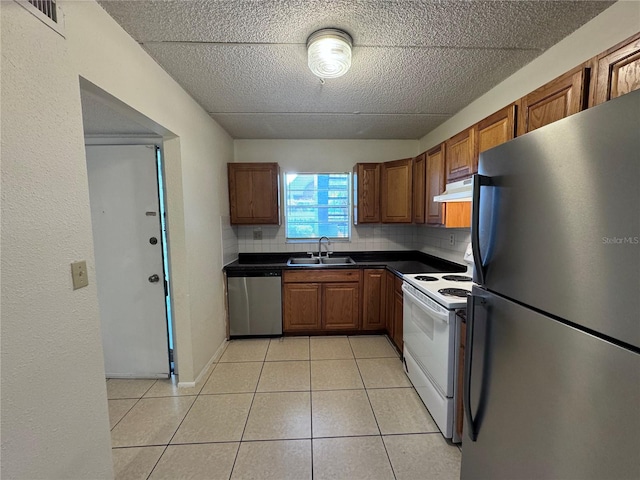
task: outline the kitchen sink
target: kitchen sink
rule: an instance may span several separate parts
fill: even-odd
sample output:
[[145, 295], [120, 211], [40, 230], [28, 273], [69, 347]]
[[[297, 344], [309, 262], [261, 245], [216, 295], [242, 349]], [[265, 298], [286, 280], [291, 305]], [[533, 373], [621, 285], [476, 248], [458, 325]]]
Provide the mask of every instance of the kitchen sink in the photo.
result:
[[351, 257], [328, 257], [316, 258], [318, 257], [310, 258], [293, 258], [293, 257], [288, 260], [287, 265], [290, 266], [294, 265], [299, 266], [313, 266], [334, 265], [332, 266], [341, 265], [351, 265], [355, 263]]
[[287, 265], [315, 265], [320, 264], [320, 259], [318, 258], [290, 258], [287, 263]]
[[341, 265], [348, 264], [352, 264], [356, 263], [350, 258], [352, 257], [325, 257], [321, 258], [321, 264]]

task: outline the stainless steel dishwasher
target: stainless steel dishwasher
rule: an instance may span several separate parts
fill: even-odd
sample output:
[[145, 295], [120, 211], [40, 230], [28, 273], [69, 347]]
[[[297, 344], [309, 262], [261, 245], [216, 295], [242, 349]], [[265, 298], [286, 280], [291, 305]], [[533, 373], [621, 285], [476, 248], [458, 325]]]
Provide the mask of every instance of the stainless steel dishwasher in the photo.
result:
[[270, 269], [249, 268], [227, 271], [227, 281], [229, 312], [230, 332], [230, 338], [253, 336], [275, 336], [282, 335], [281, 271]]

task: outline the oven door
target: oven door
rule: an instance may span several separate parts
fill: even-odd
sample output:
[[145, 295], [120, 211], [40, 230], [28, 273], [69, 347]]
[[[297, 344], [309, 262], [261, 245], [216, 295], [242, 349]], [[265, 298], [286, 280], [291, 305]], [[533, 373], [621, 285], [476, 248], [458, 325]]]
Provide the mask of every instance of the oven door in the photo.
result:
[[454, 358], [455, 330], [455, 315], [420, 292], [405, 284], [403, 288], [403, 337], [404, 345], [414, 360], [440, 393], [444, 397], [454, 397]]

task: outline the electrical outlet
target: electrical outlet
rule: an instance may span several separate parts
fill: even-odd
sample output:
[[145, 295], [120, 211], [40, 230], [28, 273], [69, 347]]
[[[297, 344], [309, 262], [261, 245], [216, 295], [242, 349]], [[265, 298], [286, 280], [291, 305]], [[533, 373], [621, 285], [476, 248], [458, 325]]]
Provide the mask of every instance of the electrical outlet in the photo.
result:
[[262, 230], [260, 229], [254, 229], [253, 232], [253, 240], [262, 240]]
[[450, 234], [449, 239], [449, 244], [452, 246], [456, 245], [455, 244], [455, 236], [454, 234]]
[[88, 286], [88, 277], [87, 272], [86, 261], [79, 261], [71, 264], [72, 277], [73, 287], [74, 290]]

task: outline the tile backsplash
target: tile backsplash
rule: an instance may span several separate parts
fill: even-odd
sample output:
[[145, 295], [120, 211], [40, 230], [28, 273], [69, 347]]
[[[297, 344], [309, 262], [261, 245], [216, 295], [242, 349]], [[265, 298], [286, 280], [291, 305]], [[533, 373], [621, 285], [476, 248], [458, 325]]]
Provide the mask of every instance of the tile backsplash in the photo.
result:
[[[416, 225], [415, 228], [413, 249], [449, 260], [458, 263], [462, 263], [464, 254], [470, 239], [471, 234], [470, 229], [450, 229], [420, 225]], [[450, 236], [454, 235], [454, 245], [450, 245]]]
[[226, 265], [234, 261], [238, 258], [239, 249], [238, 234], [238, 227], [230, 224], [230, 216], [220, 216], [221, 228], [222, 252], [222, 264]]
[[[329, 251], [375, 251], [398, 250], [418, 250], [456, 262], [461, 263], [464, 252], [470, 239], [470, 229], [448, 229], [419, 225], [361, 225], [352, 227], [352, 236], [350, 241], [333, 241], [329, 247]], [[228, 217], [221, 217], [223, 247], [223, 264], [229, 263], [237, 258], [238, 253], [295, 252], [317, 252], [317, 242], [287, 243], [285, 237], [284, 226], [230, 226]], [[454, 245], [450, 245], [450, 235], [454, 235]], [[254, 239], [254, 231], [257, 237], [262, 239]]]

